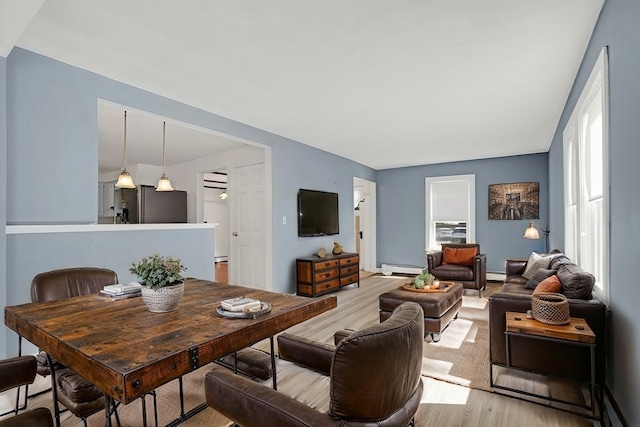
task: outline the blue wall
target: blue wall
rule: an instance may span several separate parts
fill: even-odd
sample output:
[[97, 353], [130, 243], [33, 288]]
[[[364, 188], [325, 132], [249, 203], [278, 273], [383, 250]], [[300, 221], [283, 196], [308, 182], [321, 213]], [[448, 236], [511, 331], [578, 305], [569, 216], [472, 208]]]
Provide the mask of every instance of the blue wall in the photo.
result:
[[[637, 265], [640, 255], [640, 223], [637, 216], [640, 211], [640, 111], [640, 2], [627, 0], [606, 0], [556, 131], [550, 153], [550, 209], [554, 214], [551, 219], [551, 229], [563, 229], [562, 152], [562, 132], [601, 50], [605, 46], [609, 46], [610, 132], [610, 159], [609, 163], [610, 185], [610, 286], [611, 333], [608, 339], [607, 384], [629, 425], [640, 426], [640, 407], [637, 403], [640, 391], [640, 288], [637, 283]], [[562, 233], [554, 236], [562, 247]]]
[[[7, 114], [7, 176], [11, 179], [1, 184], [7, 192], [6, 224], [64, 224], [90, 223], [94, 221], [97, 196], [97, 100], [103, 99], [247, 140], [270, 146], [272, 159], [273, 275], [274, 291], [295, 293], [294, 258], [313, 254], [321, 247], [332, 248], [334, 239], [342, 243], [347, 251], [355, 249], [352, 201], [354, 177], [375, 181], [375, 171], [352, 161], [323, 152], [287, 139], [124, 84], [19, 48], [14, 48], [6, 61]], [[296, 220], [297, 190], [302, 187], [340, 193], [341, 213], [340, 218], [341, 234], [332, 238], [298, 238]], [[287, 225], [282, 224], [282, 216], [288, 217]], [[74, 184], [61, 186], [61, 182]]]
[[[274, 270], [278, 270], [281, 283], [288, 283], [288, 287], [279, 290], [295, 293], [295, 259], [302, 256], [311, 256], [324, 247], [329, 253], [333, 246], [333, 242], [338, 240], [343, 246], [345, 251], [355, 251], [355, 239], [353, 201], [353, 177], [375, 181], [375, 172], [369, 168], [354, 162], [302, 144], [292, 143], [287, 145], [279, 144], [272, 145], [273, 171], [274, 239]], [[315, 190], [339, 192], [340, 226], [340, 234], [336, 236], [312, 237], [297, 237], [297, 193], [300, 188]], [[287, 216], [287, 225], [282, 224], [282, 216]]]
[[452, 175], [474, 174], [476, 186], [476, 242], [480, 244], [481, 250], [487, 257], [487, 271], [504, 272], [504, 263], [507, 258], [527, 258], [532, 251], [544, 251], [544, 240], [529, 240], [522, 237], [529, 220], [497, 221], [488, 219], [488, 188], [489, 184], [520, 182], [539, 182], [540, 192], [540, 219], [535, 221], [538, 225], [545, 226], [548, 220], [548, 163], [547, 154], [536, 154], [394, 169], [378, 171], [377, 178], [379, 204], [378, 209], [378, 263], [403, 264], [426, 266], [425, 249], [425, 178]]

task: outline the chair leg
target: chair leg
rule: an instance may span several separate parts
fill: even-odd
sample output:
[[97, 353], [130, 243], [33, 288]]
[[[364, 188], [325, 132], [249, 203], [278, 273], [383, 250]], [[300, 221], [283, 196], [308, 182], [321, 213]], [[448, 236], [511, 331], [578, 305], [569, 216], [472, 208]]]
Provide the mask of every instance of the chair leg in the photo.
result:
[[51, 382], [52, 396], [54, 408], [54, 415], [56, 427], [61, 427], [60, 420], [60, 410], [57, 395], [57, 391], [55, 375], [55, 368], [52, 360], [49, 354], [46, 353], [47, 360], [50, 368], [51, 376]]

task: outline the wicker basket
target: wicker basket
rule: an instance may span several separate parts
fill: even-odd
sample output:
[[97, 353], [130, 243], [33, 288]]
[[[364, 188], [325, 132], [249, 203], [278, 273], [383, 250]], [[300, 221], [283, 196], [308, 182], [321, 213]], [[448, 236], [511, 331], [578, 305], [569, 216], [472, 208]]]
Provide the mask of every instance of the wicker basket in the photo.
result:
[[178, 305], [184, 294], [184, 281], [178, 284], [164, 287], [154, 290], [146, 286], [142, 286], [141, 293], [142, 299], [149, 311], [159, 313], [172, 311], [177, 309]]
[[540, 293], [531, 296], [532, 314], [536, 320], [546, 324], [555, 325], [564, 325], [570, 323], [569, 301], [564, 295], [557, 293]]

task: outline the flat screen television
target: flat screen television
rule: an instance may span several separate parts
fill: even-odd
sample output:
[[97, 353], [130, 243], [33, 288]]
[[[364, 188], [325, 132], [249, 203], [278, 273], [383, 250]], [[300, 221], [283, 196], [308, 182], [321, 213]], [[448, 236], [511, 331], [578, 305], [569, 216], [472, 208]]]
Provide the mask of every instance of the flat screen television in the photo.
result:
[[338, 194], [329, 192], [301, 189], [298, 191], [298, 235], [302, 237], [331, 235], [339, 234], [339, 219]]

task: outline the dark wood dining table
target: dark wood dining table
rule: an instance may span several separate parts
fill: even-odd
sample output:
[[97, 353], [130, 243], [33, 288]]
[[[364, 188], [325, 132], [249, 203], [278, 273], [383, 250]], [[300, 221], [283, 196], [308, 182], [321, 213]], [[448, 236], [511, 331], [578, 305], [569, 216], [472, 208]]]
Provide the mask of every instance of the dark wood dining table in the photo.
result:
[[[109, 403], [111, 399], [127, 404], [166, 383], [227, 355], [265, 339], [273, 336], [295, 325], [336, 307], [338, 302], [334, 295], [315, 299], [190, 278], [185, 280], [185, 292], [177, 310], [165, 313], [151, 313], [139, 298], [116, 300], [95, 294], [58, 301], [24, 304], [5, 307], [5, 323], [9, 328], [88, 380], [104, 392]], [[271, 311], [255, 318], [226, 318], [216, 311], [222, 300], [241, 296], [252, 298], [271, 304]]]

